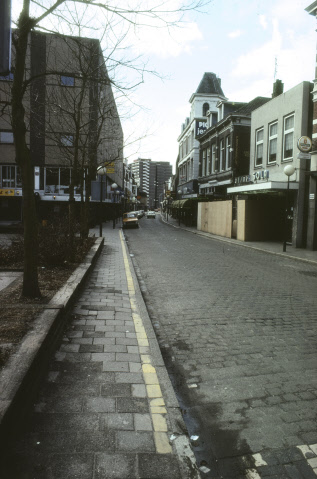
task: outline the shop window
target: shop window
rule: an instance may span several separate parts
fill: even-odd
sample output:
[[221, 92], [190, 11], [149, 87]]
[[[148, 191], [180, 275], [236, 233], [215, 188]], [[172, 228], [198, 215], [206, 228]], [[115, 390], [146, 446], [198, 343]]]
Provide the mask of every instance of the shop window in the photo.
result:
[[57, 193], [57, 192], [59, 185], [59, 168], [53, 167], [51, 168], [46, 168], [45, 171], [45, 193]]
[[255, 166], [261, 166], [263, 162], [263, 138], [264, 132], [263, 128], [256, 131], [256, 142], [255, 161]]
[[21, 187], [22, 185], [20, 171], [19, 167], [15, 166], [3, 165], [0, 170], [0, 184], [2, 188], [8, 188]]
[[270, 125], [269, 126], [269, 135], [268, 156], [268, 163], [272, 163], [276, 162], [277, 154], [277, 135], [278, 123], [276, 122]]
[[284, 118], [284, 129], [283, 150], [283, 159], [285, 160], [289, 160], [293, 158], [294, 136], [294, 115], [287, 116], [289, 117]]
[[3, 144], [13, 144], [14, 140], [13, 136], [13, 132], [9, 131], [0, 131], [0, 143]]
[[[71, 168], [63, 167], [46, 167], [45, 170], [45, 193], [48, 194], [61, 194], [61, 195], [69, 193], [69, 187], [71, 180]], [[78, 184], [75, 188], [75, 194], [79, 189]]]
[[1, 184], [2, 188], [11, 188], [15, 187], [15, 166], [2, 166], [1, 169]]

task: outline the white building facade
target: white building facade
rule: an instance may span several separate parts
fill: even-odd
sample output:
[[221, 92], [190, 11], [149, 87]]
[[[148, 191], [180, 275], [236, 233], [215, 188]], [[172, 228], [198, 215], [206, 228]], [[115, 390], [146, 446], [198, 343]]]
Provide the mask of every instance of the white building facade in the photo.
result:
[[178, 187], [179, 197], [197, 197], [198, 189], [197, 179], [199, 174], [199, 142], [195, 138], [206, 131], [207, 127], [207, 114], [212, 125], [218, 121], [218, 111], [217, 106], [218, 102], [226, 99], [221, 87], [221, 80], [213, 73], [205, 73], [195, 93], [192, 94], [189, 101], [191, 105], [190, 115], [183, 124], [181, 133], [178, 138], [179, 148], [178, 166], [177, 164], [179, 178]]
[[[312, 105], [311, 98], [312, 84], [308, 82], [303, 82], [290, 90], [277, 96], [251, 113], [250, 168], [249, 175], [236, 179], [236, 186], [227, 189], [228, 194], [238, 194], [240, 199], [245, 198], [248, 202], [252, 201], [252, 210], [257, 219], [254, 224], [262, 221], [262, 229], [258, 224], [257, 228], [258, 234], [261, 230], [264, 237], [255, 239], [282, 240], [287, 233], [287, 241], [298, 247], [305, 247], [306, 243], [308, 205], [307, 172], [310, 168], [309, 159], [302, 155], [297, 146], [297, 141], [304, 136], [310, 137], [312, 126]], [[292, 165], [295, 173], [289, 177], [285, 174], [284, 169], [288, 165]], [[287, 209], [287, 216], [285, 219], [285, 209]]]

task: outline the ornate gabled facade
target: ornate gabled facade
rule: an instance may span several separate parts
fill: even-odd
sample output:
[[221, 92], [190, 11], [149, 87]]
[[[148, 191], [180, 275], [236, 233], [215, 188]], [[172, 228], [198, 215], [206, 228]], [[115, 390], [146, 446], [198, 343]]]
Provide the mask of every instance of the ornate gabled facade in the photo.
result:
[[179, 154], [177, 168], [179, 177], [178, 190], [178, 197], [196, 197], [198, 192], [197, 181], [199, 173], [199, 143], [196, 138], [207, 130], [207, 122], [208, 116], [213, 124], [218, 121], [218, 112], [217, 103], [227, 100], [221, 88], [221, 80], [213, 73], [204, 73], [204, 75], [195, 93], [192, 94], [189, 100], [191, 105], [190, 116], [183, 122], [181, 134], [178, 138], [179, 148]]

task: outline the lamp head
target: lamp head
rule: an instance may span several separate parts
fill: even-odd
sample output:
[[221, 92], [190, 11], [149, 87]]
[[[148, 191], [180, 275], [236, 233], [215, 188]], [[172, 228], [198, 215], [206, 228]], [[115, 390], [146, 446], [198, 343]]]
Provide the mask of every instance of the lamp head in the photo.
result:
[[105, 175], [107, 170], [106, 171], [106, 167], [102, 165], [101, 165], [97, 167], [97, 174], [100, 175]]
[[295, 171], [295, 167], [291, 164], [290, 164], [286, 166], [285, 166], [283, 171], [285, 175], [287, 175], [289, 177], [293, 175]]

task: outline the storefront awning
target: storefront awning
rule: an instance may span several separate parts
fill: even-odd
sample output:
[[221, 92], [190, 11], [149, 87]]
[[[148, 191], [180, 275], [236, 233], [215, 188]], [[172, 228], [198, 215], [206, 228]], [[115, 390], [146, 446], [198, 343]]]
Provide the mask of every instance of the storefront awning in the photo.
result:
[[[288, 182], [279, 182], [273, 181], [271, 182], [267, 182], [251, 184], [227, 188], [227, 194], [246, 194], [267, 193], [274, 192], [283, 191], [287, 190], [288, 186]], [[299, 186], [298, 182], [289, 182], [289, 190], [298, 190]]]
[[188, 198], [180, 200], [175, 200], [171, 205], [172, 208], [185, 208], [190, 207], [193, 203], [197, 204], [198, 200], [198, 198], [195, 198], [191, 197], [193, 198]]

